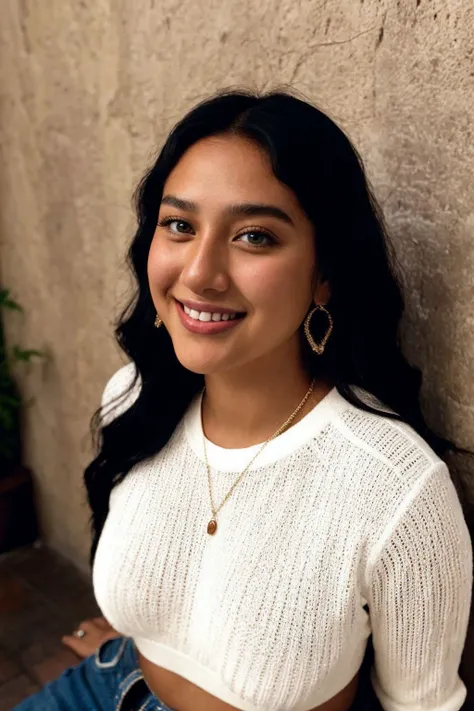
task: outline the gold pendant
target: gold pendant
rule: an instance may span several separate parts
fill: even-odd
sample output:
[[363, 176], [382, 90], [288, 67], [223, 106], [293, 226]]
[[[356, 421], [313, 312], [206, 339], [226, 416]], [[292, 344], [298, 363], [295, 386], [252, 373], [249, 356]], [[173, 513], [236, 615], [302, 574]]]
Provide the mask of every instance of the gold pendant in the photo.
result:
[[214, 519], [213, 519], [209, 521], [207, 528], [207, 533], [210, 535], [216, 534], [215, 533], [217, 529], [217, 521]]

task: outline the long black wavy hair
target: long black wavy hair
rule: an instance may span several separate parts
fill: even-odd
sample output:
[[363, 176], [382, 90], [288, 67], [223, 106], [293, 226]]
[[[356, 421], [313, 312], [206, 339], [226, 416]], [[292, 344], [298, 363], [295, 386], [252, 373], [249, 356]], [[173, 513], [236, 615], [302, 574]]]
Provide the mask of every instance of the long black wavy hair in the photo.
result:
[[[200, 139], [219, 134], [238, 135], [254, 141], [268, 155], [275, 176], [294, 192], [315, 230], [318, 268], [330, 284], [331, 296], [327, 306], [334, 320], [334, 329], [322, 356], [314, 356], [305, 337], [301, 337], [302, 358], [309, 375], [330, 377], [343, 397], [360, 409], [381, 414], [360, 399], [351, 386], [361, 386], [399, 414], [382, 414], [409, 423], [441, 457], [449, 450], [471, 454], [431, 431], [424, 420], [419, 401], [423, 373], [402, 355], [399, 327], [404, 308], [403, 274], [387, 233], [384, 219], [365, 174], [361, 158], [347, 136], [327, 115], [290, 91], [280, 90], [261, 94], [245, 90], [224, 90], [199, 103], [174, 126], [157, 158], [134, 193], [138, 227], [128, 252], [128, 262], [136, 281], [135, 294], [119, 318], [115, 331], [118, 344], [136, 366], [137, 376], [142, 380], [139, 396], [127, 410], [107, 424], [101, 423], [101, 410], [96, 411], [91, 424], [98, 454], [85, 470], [85, 480], [92, 517], [91, 565], [107, 514], [111, 490], [139, 462], [157, 453], [168, 441], [194, 395], [204, 387], [204, 376], [185, 369], [176, 357], [170, 336], [165, 328], [154, 329], [155, 312], [147, 277], [147, 258], [157, 221], [164, 185], [169, 174], [188, 148]], [[464, 483], [456, 476], [455, 484], [463, 506], [467, 497]], [[321, 311], [322, 322], [313, 324], [316, 340], [328, 325]]]

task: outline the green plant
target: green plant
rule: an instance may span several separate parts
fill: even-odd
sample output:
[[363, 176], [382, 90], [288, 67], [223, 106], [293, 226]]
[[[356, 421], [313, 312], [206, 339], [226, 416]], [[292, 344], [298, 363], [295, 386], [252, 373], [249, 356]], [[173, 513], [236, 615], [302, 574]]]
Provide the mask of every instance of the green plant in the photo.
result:
[[[23, 349], [17, 345], [13, 345], [11, 349], [7, 349], [4, 337], [2, 320], [0, 318], [0, 472], [5, 474], [12, 465], [19, 462], [21, 455], [20, 417], [22, 400], [12, 374], [12, 366], [20, 362], [27, 363], [36, 357], [40, 357], [44, 355], [41, 351], [30, 349]], [[22, 307], [12, 299], [8, 290], [0, 288], [0, 309], [23, 311]]]

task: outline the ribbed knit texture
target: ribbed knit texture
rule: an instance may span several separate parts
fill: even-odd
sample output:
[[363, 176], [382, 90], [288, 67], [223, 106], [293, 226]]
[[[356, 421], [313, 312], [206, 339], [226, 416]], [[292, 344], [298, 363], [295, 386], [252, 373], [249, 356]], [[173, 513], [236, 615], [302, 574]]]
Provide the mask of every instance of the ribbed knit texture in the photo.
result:
[[[104, 615], [118, 631], [133, 638], [139, 650], [152, 661], [184, 677], [242, 711], [307, 711], [325, 702], [348, 684], [360, 667], [369, 635], [373, 635], [375, 661], [371, 676], [376, 695], [386, 711], [458, 711], [466, 698], [466, 687], [457, 675], [468, 624], [473, 575], [472, 544], [459, 500], [445, 464], [410, 426], [356, 409], [333, 389], [309, 414], [269, 444], [257, 458], [218, 515], [218, 532], [210, 537], [205, 530], [211, 516], [202, 443], [200, 394], [194, 399], [166, 446], [154, 457], [137, 465], [112, 492], [109, 514], [99, 542], [93, 572], [95, 595]], [[207, 442], [215, 502], [220, 503], [237, 476], [261, 445], [230, 451]], [[126, 389], [134, 374], [133, 363], [121, 368], [108, 383], [102, 400], [109, 419], [129, 407], [139, 390], [122, 399], [115, 411], [108, 410], [111, 399]]]

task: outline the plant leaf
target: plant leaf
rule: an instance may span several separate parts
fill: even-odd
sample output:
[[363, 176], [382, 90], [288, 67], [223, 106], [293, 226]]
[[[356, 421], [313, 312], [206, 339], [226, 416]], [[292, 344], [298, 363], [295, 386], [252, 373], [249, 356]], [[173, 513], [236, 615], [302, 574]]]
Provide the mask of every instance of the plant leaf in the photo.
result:
[[9, 296], [10, 292], [6, 289], [0, 289], [0, 307], [9, 308], [7, 309], [14, 310], [23, 311], [23, 308]]
[[21, 361], [28, 362], [34, 357], [43, 357], [44, 355], [42, 352], [34, 349], [21, 349], [18, 345], [14, 345], [12, 349], [13, 356], [16, 361]]

